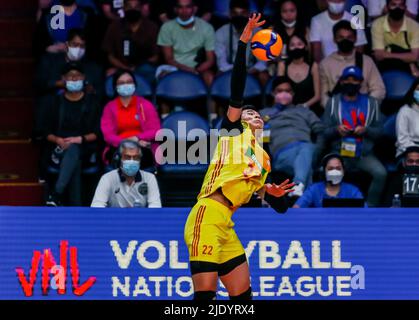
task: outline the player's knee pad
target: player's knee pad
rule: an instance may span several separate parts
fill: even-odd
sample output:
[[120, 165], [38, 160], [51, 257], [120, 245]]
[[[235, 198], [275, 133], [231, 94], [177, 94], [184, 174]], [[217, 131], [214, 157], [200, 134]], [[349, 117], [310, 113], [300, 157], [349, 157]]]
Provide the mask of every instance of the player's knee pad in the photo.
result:
[[216, 292], [214, 291], [196, 291], [198, 292], [194, 292], [194, 296], [193, 300], [199, 300], [204, 301], [211, 300], [215, 300], [216, 296]]
[[230, 300], [252, 300], [252, 290], [250, 286], [247, 290], [239, 295], [235, 296], [229, 296]]

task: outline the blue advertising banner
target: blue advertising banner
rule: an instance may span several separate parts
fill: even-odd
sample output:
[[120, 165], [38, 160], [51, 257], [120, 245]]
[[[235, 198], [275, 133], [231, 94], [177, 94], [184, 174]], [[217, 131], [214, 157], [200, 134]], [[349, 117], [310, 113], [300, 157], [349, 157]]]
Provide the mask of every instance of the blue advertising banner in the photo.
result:
[[[0, 299], [106, 299], [163, 300], [192, 299], [193, 291], [188, 265], [188, 252], [183, 240], [183, 230], [189, 208], [151, 209], [32, 208], [1, 207], [0, 212]], [[419, 209], [308, 209], [290, 210], [284, 215], [280, 215], [269, 209], [246, 209], [238, 209], [233, 218], [236, 224], [235, 229], [245, 248], [249, 261], [254, 299], [419, 299]], [[220, 284], [217, 299], [227, 299], [226, 290]]]

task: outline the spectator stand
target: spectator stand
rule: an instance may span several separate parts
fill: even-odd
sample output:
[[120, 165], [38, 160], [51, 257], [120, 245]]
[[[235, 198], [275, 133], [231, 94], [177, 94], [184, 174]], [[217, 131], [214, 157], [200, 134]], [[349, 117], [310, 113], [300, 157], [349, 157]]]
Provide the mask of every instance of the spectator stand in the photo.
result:
[[[171, 159], [169, 152], [163, 152], [163, 156], [171, 162], [160, 165], [158, 168], [157, 178], [162, 198], [162, 205], [165, 207], [188, 207], [193, 206], [196, 201], [196, 197], [200, 189], [211, 158], [209, 157], [210, 151], [209, 141], [210, 129], [207, 120], [192, 112], [184, 111], [174, 112], [164, 119], [162, 125], [162, 129], [167, 129], [174, 133], [174, 136], [165, 138], [162, 144], [168, 143], [174, 147], [175, 159]], [[205, 151], [207, 155], [206, 162], [191, 163], [187, 156], [190, 149], [199, 139], [206, 142]], [[185, 146], [186, 154], [178, 152], [181, 145]], [[193, 153], [197, 158], [200, 154], [198, 149]], [[186, 126], [186, 130], [182, 125], [182, 121]]]

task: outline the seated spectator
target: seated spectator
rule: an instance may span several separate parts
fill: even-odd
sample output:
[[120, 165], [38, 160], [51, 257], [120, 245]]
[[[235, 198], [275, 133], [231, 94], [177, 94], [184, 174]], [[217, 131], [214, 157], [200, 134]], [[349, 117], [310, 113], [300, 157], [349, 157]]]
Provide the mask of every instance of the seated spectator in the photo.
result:
[[64, 19], [62, 22], [63, 25], [56, 25], [61, 21], [54, 16], [58, 13], [52, 13], [47, 10], [44, 11], [36, 27], [34, 39], [34, 51], [37, 58], [46, 52], [55, 53], [65, 52], [67, 49], [65, 42], [67, 41], [69, 31], [74, 28], [85, 29], [83, 28], [89, 29], [92, 18], [92, 12], [85, 8], [80, 7], [74, 0], [60, 0], [59, 4], [63, 7], [64, 13]]
[[375, 57], [378, 62], [379, 69], [382, 71], [396, 69], [405, 71], [417, 77], [419, 76], [419, 71], [417, 65], [419, 58], [419, 24], [412, 19], [406, 16], [406, 0], [387, 0], [387, 4], [388, 14], [375, 20], [372, 26], [372, 43]]
[[[362, 0], [363, 3], [368, 11], [368, 14], [370, 18], [374, 20], [384, 15], [388, 14], [388, 9], [386, 5], [386, 0]], [[413, 19], [416, 19], [416, 17], [418, 13], [418, 1], [416, 0], [406, 0], [406, 4], [407, 8], [406, 14]]]
[[[312, 45], [312, 51], [314, 59], [317, 63], [334, 52], [338, 51], [337, 45], [334, 41], [333, 32], [333, 26], [340, 21], [343, 20], [351, 21], [353, 17], [350, 13], [345, 11], [346, 0], [327, 0], [328, 5], [328, 9], [325, 11], [312, 18], [310, 30], [310, 41]], [[357, 39], [355, 45], [361, 52], [364, 45], [368, 44], [364, 30], [360, 29], [357, 32]]]
[[375, 98], [380, 102], [385, 99], [386, 89], [383, 80], [374, 62], [369, 56], [360, 53], [356, 51], [355, 46], [357, 39], [357, 33], [352, 27], [349, 21], [344, 20], [339, 22], [333, 27], [334, 41], [338, 47], [338, 51], [333, 53], [321, 61], [320, 66], [320, 70], [322, 105], [324, 107], [330, 97], [339, 92], [339, 80], [345, 68], [355, 65], [362, 70], [364, 80], [361, 87], [361, 92], [369, 95]]
[[65, 65], [70, 62], [77, 62], [83, 67], [85, 76], [85, 89], [90, 93], [94, 93], [101, 99], [104, 93], [104, 76], [102, 68], [95, 62], [86, 57], [86, 36], [84, 30], [80, 29], [71, 29], [68, 34], [68, 38], [65, 43], [66, 51], [64, 52], [55, 54], [47, 53], [43, 55], [37, 71], [35, 84], [40, 94], [55, 94], [60, 90], [64, 89], [66, 84], [61, 75], [62, 70]]
[[[218, 71], [225, 72], [232, 70], [233, 66], [234, 58], [236, 55], [239, 38], [244, 29], [248, 21], [250, 5], [248, 0], [230, 0], [230, 12], [231, 22], [221, 27], [215, 34], [215, 52], [217, 59]], [[250, 45], [249, 43], [247, 50], [248, 50], [247, 57], [248, 72], [255, 75], [260, 81], [263, 86], [269, 81], [269, 74], [267, 71], [267, 63], [256, 59], [251, 53]]]
[[419, 77], [413, 84], [411, 88], [407, 94], [407, 104], [405, 105], [399, 110], [396, 121], [396, 135], [397, 137], [396, 148], [397, 146], [396, 155], [397, 158], [401, 156], [405, 151], [408, 147], [415, 146], [419, 146]]
[[102, 0], [101, 6], [103, 14], [109, 21], [119, 20], [120, 18], [124, 18], [124, 0]]
[[293, 99], [295, 94], [293, 89], [292, 82], [285, 77], [279, 77], [274, 80], [272, 87], [275, 103], [274, 107], [262, 109], [260, 113], [271, 132], [269, 146], [272, 157], [272, 168], [276, 171], [286, 172], [295, 175], [293, 180], [296, 184], [294, 191], [290, 196], [302, 196], [304, 187], [311, 183], [312, 173], [312, 166], [315, 150], [315, 145], [313, 144], [312, 137], [318, 135], [323, 131], [324, 127], [319, 118], [310, 110], [300, 105], [293, 105]]
[[419, 207], [419, 146], [412, 146], [407, 148], [401, 156], [402, 164], [398, 169], [397, 174], [392, 176], [388, 184], [388, 188], [385, 199], [385, 206], [388, 207], [392, 206], [392, 201], [396, 195], [399, 195], [402, 207]]
[[316, 183], [310, 186], [298, 200], [292, 208], [308, 208], [310, 207], [319, 208], [323, 207], [323, 200], [329, 198], [360, 199], [364, 198], [360, 190], [355, 186], [348, 183], [342, 182], [345, 174], [344, 166], [344, 162], [342, 158], [339, 154], [328, 154], [322, 161], [322, 169], [324, 181]]
[[334, 96], [328, 101], [323, 118], [326, 128], [324, 132], [326, 143], [330, 144], [332, 152], [338, 153], [343, 157], [347, 171], [351, 171], [356, 168], [372, 176], [372, 182], [369, 188], [367, 202], [369, 207], [377, 207], [380, 203], [380, 199], [386, 181], [387, 173], [385, 168], [372, 152], [376, 141], [382, 135], [382, 119], [378, 101], [374, 98], [365, 94], [360, 93], [361, 84], [363, 80], [362, 72], [357, 66], [352, 66], [344, 69], [340, 82], [342, 92]]
[[69, 201], [70, 205], [77, 206], [81, 206], [81, 168], [84, 163], [90, 162], [92, 155], [96, 153], [97, 141], [100, 131], [99, 125], [100, 115], [99, 105], [96, 96], [85, 92], [84, 87], [85, 76], [82, 67], [76, 63], [71, 63], [66, 65], [63, 71], [63, 79], [66, 84], [64, 94], [57, 95], [55, 101], [50, 105], [50, 109], [46, 116], [45, 136], [49, 146], [49, 154], [50, 160], [55, 166], [59, 166], [59, 172], [58, 177], [52, 192], [49, 196], [47, 203], [48, 206], [60, 206], [64, 192], [68, 189], [69, 193]]
[[114, 21], [109, 27], [106, 33], [103, 43], [103, 49], [106, 53], [111, 67], [107, 73], [110, 77], [118, 69], [125, 69], [130, 70], [144, 77], [151, 84], [154, 80], [156, 67], [155, 66], [158, 62], [158, 48], [157, 43], [158, 28], [156, 24], [141, 16], [141, 0], [124, 0], [124, 6], [125, 18]]
[[[59, 5], [60, 4], [60, 0], [38, 0], [38, 5], [36, 17], [37, 17], [37, 22], [39, 21], [43, 13], [50, 8], [55, 5]], [[76, 0], [77, 5], [81, 7], [91, 8], [94, 12], [94, 13], [98, 13], [97, 6], [96, 8], [95, 0]]]
[[287, 46], [289, 43], [292, 36], [296, 34], [304, 36], [308, 43], [309, 30], [306, 23], [300, 17], [297, 4], [296, 4], [295, 0], [284, 0], [286, 1], [279, 2], [279, 6], [274, 15], [273, 24], [273, 30], [278, 33], [281, 37], [283, 41], [284, 47], [281, 55], [283, 58], [287, 58]]
[[91, 206], [91, 207], [102, 208], [108, 207], [119, 208], [130, 208], [134, 207], [153, 208], [162, 208], [159, 189], [156, 178], [153, 174], [139, 169], [142, 156], [141, 149], [138, 143], [130, 140], [123, 140], [118, 148], [118, 152], [115, 157], [117, 169], [111, 171], [102, 176], [97, 187]]
[[[171, 20], [176, 18], [174, 9], [177, 4], [177, 0], [152, 0], [150, 4], [151, 4], [150, 10], [152, 15], [155, 19], [161, 23], [165, 23]], [[210, 22], [212, 18], [212, 13], [214, 10], [214, 0], [194, 0], [195, 6], [196, 4], [197, 10], [196, 15], [207, 22]]]
[[128, 139], [136, 142], [143, 148], [144, 160], [144, 164], [150, 167], [154, 165], [153, 160], [153, 156], [158, 146], [154, 141], [156, 133], [160, 128], [160, 120], [155, 108], [151, 102], [141, 97], [135, 95], [136, 88], [137, 84], [133, 73], [127, 70], [121, 70], [116, 72], [113, 78], [113, 87], [117, 97], [106, 105], [104, 109], [101, 121], [101, 127], [105, 141], [108, 145], [104, 153], [104, 160], [107, 165], [113, 153], [123, 140]]
[[162, 47], [164, 58], [166, 65], [160, 66], [157, 70], [156, 75], [158, 79], [165, 74], [178, 70], [189, 72], [201, 75], [207, 86], [210, 86], [214, 77], [213, 67], [215, 62], [215, 56], [214, 52], [215, 46], [215, 35], [213, 27], [202, 19], [195, 16], [197, 8], [193, 0], [177, 0], [175, 10], [177, 18], [164, 23], [158, 36], [158, 45]]
[[300, 104], [307, 108], [318, 111], [320, 99], [320, 80], [318, 64], [316, 62], [310, 63], [309, 61], [308, 44], [306, 40], [302, 35], [294, 34], [290, 39], [290, 41], [287, 47], [287, 53], [288, 59], [285, 61], [280, 61], [278, 65], [278, 76], [287, 76], [292, 82], [295, 93], [293, 102], [296, 104]]

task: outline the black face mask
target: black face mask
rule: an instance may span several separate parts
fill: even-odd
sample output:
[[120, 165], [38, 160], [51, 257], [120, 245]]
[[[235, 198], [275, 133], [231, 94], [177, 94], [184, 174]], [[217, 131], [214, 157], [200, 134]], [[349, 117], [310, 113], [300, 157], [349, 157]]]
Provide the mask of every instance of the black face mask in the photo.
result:
[[345, 39], [338, 42], [337, 41], [337, 46], [340, 52], [345, 53], [350, 53], [354, 49], [355, 43], [352, 41], [348, 39]]
[[72, 6], [75, 2], [75, 0], [61, 0], [60, 3], [64, 6]]
[[359, 84], [346, 83], [341, 85], [341, 89], [343, 94], [349, 96], [353, 97], [357, 95], [358, 94], [361, 87], [361, 85]]
[[419, 174], [419, 166], [413, 165], [411, 166], [405, 166], [404, 169], [405, 173], [408, 174]]
[[245, 27], [248, 21], [248, 18], [244, 16], [235, 16], [231, 18], [231, 22], [235, 29], [239, 31], [243, 30]]
[[138, 22], [141, 18], [141, 13], [140, 11], [131, 9], [132, 10], [129, 10], [125, 11], [125, 16], [126, 20], [130, 23], [134, 23]]
[[299, 49], [294, 49], [289, 51], [289, 56], [292, 60], [297, 59], [304, 58], [307, 52], [305, 49], [297, 48]]
[[403, 19], [405, 12], [405, 10], [400, 8], [401, 7], [396, 7], [396, 8], [389, 10], [389, 15], [392, 20], [399, 21]]

